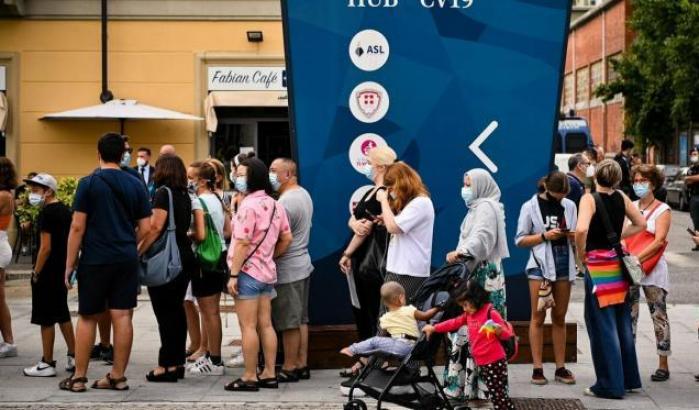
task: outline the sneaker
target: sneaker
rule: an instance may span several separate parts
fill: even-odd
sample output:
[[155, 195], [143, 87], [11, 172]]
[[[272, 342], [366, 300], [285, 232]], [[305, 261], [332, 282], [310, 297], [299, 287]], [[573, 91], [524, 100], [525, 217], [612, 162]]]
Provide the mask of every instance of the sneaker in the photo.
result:
[[[354, 383], [354, 377], [351, 378], [344, 381], [340, 384], [340, 391], [343, 396], [348, 397], [351, 389]], [[356, 387], [353, 392], [353, 398], [364, 397], [366, 396], [366, 393], [362, 390]]]
[[242, 355], [242, 347], [240, 346], [233, 346], [232, 348], [231, 357], [234, 358], [238, 357]]
[[548, 384], [548, 381], [544, 375], [543, 368], [538, 368], [540, 369], [534, 368], [532, 374], [531, 383], [535, 385], [544, 385]]
[[186, 365], [186, 369], [189, 370], [202, 364], [206, 364], [208, 360], [208, 358], [206, 354], [200, 357], [195, 361]]
[[74, 373], [75, 371], [75, 360], [74, 356], [68, 355], [67, 355], [66, 359], [66, 363], [65, 370], [70, 373]]
[[0, 358], [5, 358], [14, 357], [18, 356], [18, 352], [17, 347], [15, 344], [10, 344], [4, 342], [0, 344]]
[[50, 363], [45, 362], [42, 358], [36, 365], [24, 369], [24, 375], [30, 377], [55, 377], [57, 374], [55, 366], [56, 362], [54, 361]]
[[193, 376], [224, 376], [224, 364], [214, 365], [209, 358], [205, 358], [205, 360], [198, 362], [193, 366], [189, 370], [189, 374]]
[[569, 385], [573, 385], [577, 382], [573, 374], [569, 370], [564, 367], [560, 367], [562, 368], [557, 369], [555, 373], [555, 380], [558, 382]]
[[225, 364], [225, 366], [229, 368], [243, 368], [244, 366], [244, 360], [242, 355], [240, 355], [228, 360]]
[[590, 397], [597, 397], [597, 395], [588, 387], [589, 388], [585, 388], [583, 392], [584, 395]]
[[114, 350], [112, 345], [111, 345], [107, 348], [102, 348], [101, 352], [100, 359], [110, 365], [113, 363], [113, 358]]
[[92, 360], [101, 359], [102, 347], [102, 345], [98, 343], [94, 346], [93, 347], [91, 351], [90, 358]]

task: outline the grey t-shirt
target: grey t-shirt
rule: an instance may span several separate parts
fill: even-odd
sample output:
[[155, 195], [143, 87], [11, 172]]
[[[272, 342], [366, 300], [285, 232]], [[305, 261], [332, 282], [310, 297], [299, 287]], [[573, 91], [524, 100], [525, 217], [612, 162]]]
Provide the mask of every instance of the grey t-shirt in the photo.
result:
[[290, 283], [308, 278], [314, 269], [312, 265], [310, 256], [308, 252], [308, 247], [312, 222], [313, 208], [313, 202], [308, 192], [303, 187], [298, 187], [283, 193], [279, 199], [279, 203], [283, 205], [288, 215], [289, 223], [293, 236], [293, 240], [286, 253], [276, 259], [278, 284]]

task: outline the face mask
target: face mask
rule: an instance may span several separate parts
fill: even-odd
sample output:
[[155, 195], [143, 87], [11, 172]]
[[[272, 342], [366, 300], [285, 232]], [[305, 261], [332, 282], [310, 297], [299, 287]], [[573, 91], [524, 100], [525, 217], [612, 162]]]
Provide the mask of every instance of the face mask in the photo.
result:
[[192, 194], [195, 194], [197, 189], [197, 185], [195, 181], [189, 179], [187, 187], [188, 188], [188, 192]]
[[44, 201], [44, 199], [43, 195], [36, 193], [30, 193], [28, 197], [28, 201], [30, 205], [36, 207], [42, 205]]
[[595, 166], [591, 164], [590, 164], [587, 169], [586, 172], [586, 177], [589, 178], [593, 178], [595, 174]]
[[123, 157], [122, 155], [122, 160], [120, 165], [123, 167], [128, 167], [131, 161], [131, 154], [128, 152], [124, 152]]
[[699, 156], [694, 155], [693, 154], [690, 158], [691, 163], [695, 163], [699, 162]]
[[242, 176], [236, 178], [234, 183], [235, 189], [239, 192], [243, 193], [247, 192], [247, 181], [246, 177]]
[[634, 183], [633, 187], [634, 192], [638, 198], [643, 198], [649, 194], [650, 190], [649, 183]]
[[139, 167], [145, 167], [147, 165], [147, 161], [145, 159], [141, 158], [137, 158], [136, 162]]
[[279, 190], [281, 187], [281, 182], [279, 182], [278, 175], [275, 173], [270, 173], [269, 175], [269, 179], [273, 189], [275, 190], [273, 191], [279, 191]]
[[471, 187], [467, 187], [463, 186], [461, 190], [461, 196], [467, 206], [469, 205], [472, 200], [473, 196], [473, 192]]
[[372, 165], [367, 163], [362, 169], [362, 173], [369, 179], [373, 181], [375, 176], [375, 172], [372, 166]]

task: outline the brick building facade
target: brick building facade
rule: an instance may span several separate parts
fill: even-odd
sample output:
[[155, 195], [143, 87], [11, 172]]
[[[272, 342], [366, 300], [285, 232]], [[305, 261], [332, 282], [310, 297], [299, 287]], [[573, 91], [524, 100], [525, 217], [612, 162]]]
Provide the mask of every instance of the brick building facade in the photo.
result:
[[618, 151], [624, 135], [624, 122], [623, 99], [620, 94], [606, 104], [594, 96], [594, 91], [599, 85], [612, 81], [616, 75], [611, 65], [611, 61], [620, 57], [630, 44], [632, 39], [632, 34], [627, 27], [627, 22], [630, 15], [630, 0], [607, 0], [589, 11], [572, 23], [568, 43], [566, 60], [562, 101], [562, 111], [566, 113], [574, 109], [576, 114], [587, 119], [590, 126], [594, 142], [604, 147], [607, 152]]

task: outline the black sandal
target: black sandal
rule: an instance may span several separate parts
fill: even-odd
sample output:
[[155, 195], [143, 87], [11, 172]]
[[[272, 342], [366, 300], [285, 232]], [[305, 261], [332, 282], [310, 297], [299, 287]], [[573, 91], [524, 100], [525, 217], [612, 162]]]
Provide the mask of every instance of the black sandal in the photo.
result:
[[662, 369], [657, 369], [653, 375], [651, 375], [651, 380], [655, 382], [660, 382], [667, 381], [670, 377], [670, 373], [668, 370]]
[[[102, 379], [95, 381], [91, 387], [94, 389], [102, 390], [106, 390], [125, 391], [129, 390], [129, 386], [126, 383], [128, 378], [123, 377], [116, 379], [112, 379], [111, 375], [109, 372], [105, 377], [108, 383], [108, 386], [102, 386], [99, 384]], [[120, 388], [117, 386], [122, 383], [126, 385]]]
[[[86, 386], [88, 379], [84, 377], [75, 378], [69, 377], [59, 382], [59, 389], [75, 393], [81, 393], [86, 392], [87, 388]], [[82, 384], [82, 388], [76, 388], [75, 386], [76, 382]]]
[[225, 385], [224, 388], [226, 391], [239, 392], [259, 392], [259, 386], [258, 382], [252, 381], [245, 381], [240, 378], [230, 383]]
[[307, 366], [302, 368], [296, 369], [296, 376], [297, 376], [299, 380], [309, 380], [311, 377], [310, 368]]
[[268, 389], [278, 389], [279, 387], [279, 381], [275, 376], [274, 378], [258, 379], [257, 385], [261, 388]]
[[281, 369], [277, 375], [277, 379], [279, 383], [295, 383], [299, 382], [299, 377], [297, 371], [298, 370], [287, 370]]
[[146, 380], [150, 382], [174, 383], [178, 382], [178, 374], [177, 370], [173, 371], [170, 371], [166, 369], [166, 371], [160, 374], [155, 375], [155, 370], [151, 370], [146, 376]]

